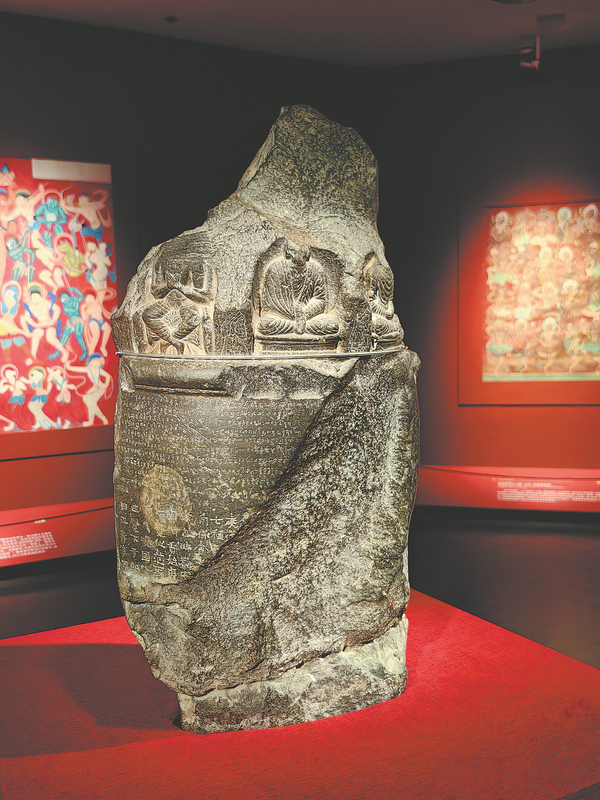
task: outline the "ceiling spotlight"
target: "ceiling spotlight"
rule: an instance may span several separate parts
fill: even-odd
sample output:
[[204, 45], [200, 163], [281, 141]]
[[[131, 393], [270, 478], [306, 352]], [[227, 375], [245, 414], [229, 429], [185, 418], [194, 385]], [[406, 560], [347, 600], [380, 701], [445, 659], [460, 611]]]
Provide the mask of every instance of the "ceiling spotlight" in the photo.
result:
[[537, 70], [539, 70], [540, 64], [540, 36], [536, 36], [535, 43], [535, 50], [532, 48], [521, 48], [521, 53], [523, 54], [528, 53], [533, 58], [525, 58], [520, 61], [520, 66]]
[[165, 17], [165, 21], [172, 25], [176, 23], [178, 20], [179, 19], [175, 16], [170, 15]]

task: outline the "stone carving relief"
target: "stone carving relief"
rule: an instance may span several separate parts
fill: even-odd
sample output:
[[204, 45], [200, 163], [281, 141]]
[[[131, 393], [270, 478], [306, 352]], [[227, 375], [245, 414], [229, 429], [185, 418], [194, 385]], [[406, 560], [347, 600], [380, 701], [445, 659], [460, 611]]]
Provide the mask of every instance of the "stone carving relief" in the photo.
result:
[[233, 195], [210, 212], [204, 225], [155, 247], [142, 262], [113, 321], [113, 334], [122, 358], [115, 428], [115, 511], [120, 591], [127, 620], [142, 645], [153, 672], [178, 694], [183, 728], [211, 732], [292, 724], [365, 707], [398, 696], [405, 687], [406, 606], [408, 601], [407, 536], [416, 486], [418, 456], [417, 357], [402, 343], [403, 333], [393, 305], [393, 276], [377, 231], [377, 164], [361, 137], [304, 106], [286, 107]]
[[343, 329], [343, 321], [336, 301], [339, 293], [337, 277], [309, 246], [296, 244], [286, 239], [279, 239], [260, 259], [256, 269], [253, 292], [255, 316], [254, 332], [255, 342], [255, 352], [286, 349], [326, 349], [335, 351], [338, 346]]
[[145, 271], [132, 279], [125, 303], [114, 316], [116, 328], [114, 335], [117, 345], [125, 351], [154, 354], [201, 355], [215, 353], [214, 307], [217, 290], [217, 274], [215, 268], [207, 264], [201, 253], [194, 249], [195, 239], [172, 240], [153, 250], [147, 259]]
[[140, 352], [157, 353], [199, 354], [214, 353], [214, 335], [213, 316], [216, 291], [216, 273], [206, 269], [202, 263], [187, 264], [171, 260], [156, 266], [151, 290], [152, 300], [136, 314], [135, 322]]
[[[238, 190], [209, 214], [206, 224], [155, 247], [144, 260], [130, 284], [124, 303], [112, 319], [115, 340], [121, 352], [173, 355], [207, 355], [328, 352], [337, 353], [380, 350], [401, 345], [403, 332], [393, 307], [393, 275], [376, 231], [377, 169], [373, 155], [353, 131], [334, 126], [312, 110], [294, 106], [283, 113], [274, 130], [241, 181]], [[299, 143], [297, 133], [301, 128], [303, 140]]]
[[403, 333], [398, 317], [394, 312], [393, 298], [394, 282], [394, 276], [388, 264], [384, 266], [374, 253], [369, 253], [365, 259], [365, 264], [363, 268], [363, 276], [369, 308], [371, 312], [371, 329], [372, 349], [377, 349], [386, 344], [396, 344], [402, 341]]

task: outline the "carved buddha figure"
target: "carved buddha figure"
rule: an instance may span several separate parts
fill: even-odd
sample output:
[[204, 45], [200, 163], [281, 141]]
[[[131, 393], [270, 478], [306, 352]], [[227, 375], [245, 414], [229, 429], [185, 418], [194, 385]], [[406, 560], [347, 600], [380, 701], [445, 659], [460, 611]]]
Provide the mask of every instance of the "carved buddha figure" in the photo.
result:
[[255, 332], [262, 337], [274, 337], [286, 335], [323, 337], [338, 334], [340, 330], [340, 321], [334, 310], [328, 308], [328, 290], [326, 269], [313, 255], [309, 247], [286, 243], [283, 253], [265, 266], [262, 283], [259, 289], [259, 303], [260, 315]]
[[157, 264], [152, 284], [152, 296], [157, 299], [145, 307], [139, 315], [138, 326], [143, 322], [142, 337], [147, 340], [147, 345], [150, 350], [157, 341], [173, 346], [178, 353], [190, 352], [199, 353], [214, 352], [213, 308], [216, 289], [216, 281], [214, 275], [209, 275], [202, 263], [176, 263], [169, 259], [162, 264]]
[[403, 331], [398, 318], [395, 313], [392, 299], [394, 284], [393, 274], [389, 266], [381, 264], [375, 253], [367, 255], [363, 272], [368, 302], [371, 313], [371, 334], [375, 348], [379, 342], [402, 340]]

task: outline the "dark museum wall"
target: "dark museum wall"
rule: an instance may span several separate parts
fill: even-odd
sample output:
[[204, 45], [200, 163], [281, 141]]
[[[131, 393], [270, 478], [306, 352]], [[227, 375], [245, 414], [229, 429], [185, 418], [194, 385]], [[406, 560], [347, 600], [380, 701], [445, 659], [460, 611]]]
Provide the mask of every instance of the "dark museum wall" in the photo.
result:
[[[419, 386], [422, 421], [422, 462], [426, 464], [595, 468], [600, 450], [600, 411], [594, 406], [459, 406], [457, 402], [456, 294], [458, 229], [468, 232], [470, 215], [487, 203], [548, 202], [549, 193], [581, 199], [600, 198], [600, 150], [598, 146], [600, 47], [547, 52], [547, 75], [519, 69], [515, 57], [503, 57], [386, 69], [357, 68], [285, 58], [117, 30], [0, 14], [3, 108], [0, 118], [0, 154], [108, 163], [112, 164], [120, 296], [142, 257], [155, 244], [203, 223], [207, 211], [230, 194], [263, 141], [283, 104], [308, 103], [333, 120], [355, 128], [371, 147], [380, 162], [380, 231], [396, 276], [396, 307], [405, 328], [407, 343], [423, 360]], [[78, 452], [29, 460], [1, 460], [2, 509], [111, 496], [111, 450], [84, 446]]]

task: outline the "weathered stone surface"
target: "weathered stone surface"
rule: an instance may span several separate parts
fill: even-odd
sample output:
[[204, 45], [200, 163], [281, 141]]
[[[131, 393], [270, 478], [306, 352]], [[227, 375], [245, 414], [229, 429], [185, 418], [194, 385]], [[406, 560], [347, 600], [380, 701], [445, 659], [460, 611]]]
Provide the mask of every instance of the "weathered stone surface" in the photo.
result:
[[402, 344], [402, 330], [392, 305], [393, 277], [376, 230], [377, 172], [375, 159], [357, 134], [302, 106], [284, 111], [234, 195], [210, 213], [205, 225], [153, 249], [142, 263], [112, 326], [122, 356], [115, 433], [115, 497], [120, 589], [127, 618], [156, 675], [179, 694], [183, 726], [194, 731], [216, 731], [290, 724], [355, 709], [396, 696], [406, 683], [404, 655], [408, 593], [406, 542], [416, 483], [418, 436], [416, 389], [417, 357]]

